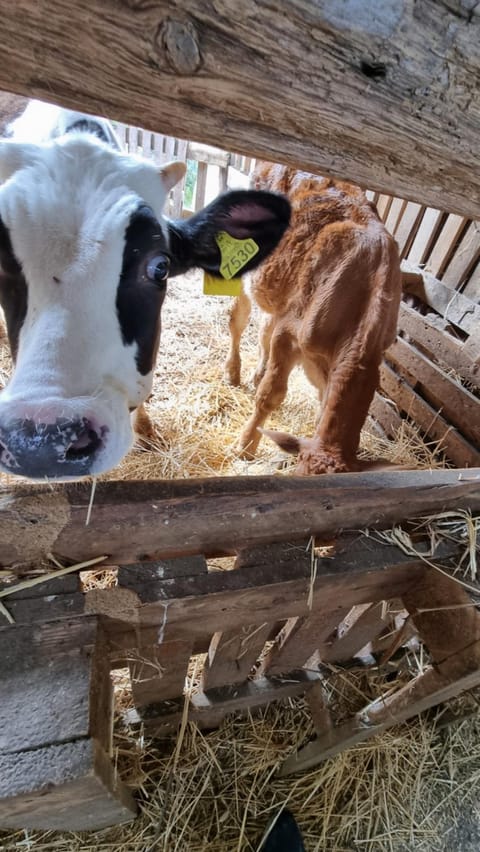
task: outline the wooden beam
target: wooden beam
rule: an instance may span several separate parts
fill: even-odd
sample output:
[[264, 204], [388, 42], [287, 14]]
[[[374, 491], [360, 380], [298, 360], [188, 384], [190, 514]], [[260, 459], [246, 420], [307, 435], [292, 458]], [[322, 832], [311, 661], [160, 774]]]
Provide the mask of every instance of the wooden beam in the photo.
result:
[[464, 348], [463, 342], [454, 338], [451, 334], [436, 327], [427, 317], [423, 317], [420, 313], [402, 302], [400, 306], [399, 323], [399, 328], [408, 334], [409, 338], [414, 340], [424, 350], [437, 361], [458, 373], [463, 379], [480, 388], [480, 365], [476, 363]]
[[[200, 690], [193, 693], [189, 700], [188, 720], [196, 722], [201, 728], [210, 728], [217, 727], [225, 716], [231, 713], [240, 714], [276, 701], [305, 693], [319, 680], [319, 675], [301, 670], [290, 672], [288, 679], [277, 677], [258, 677], [240, 684], [211, 689], [206, 692]], [[129, 724], [136, 725], [140, 723], [149, 736], [160, 735], [166, 731], [178, 726], [182, 718], [184, 699], [180, 698], [177, 702], [171, 701], [150, 706], [145, 717], [140, 718], [136, 711], [131, 711], [127, 716]]]
[[411, 517], [433, 513], [453, 507], [480, 509], [480, 469], [458, 470], [373, 472], [312, 477], [255, 476], [153, 481], [110, 481], [97, 484], [90, 525], [85, 526], [92, 485], [84, 482], [43, 486], [20, 483], [0, 489], [0, 564], [23, 563], [40, 558], [47, 550], [73, 562], [108, 554], [113, 564], [153, 560], [181, 555], [232, 553], [251, 545], [307, 538], [312, 535], [328, 537], [343, 529], [357, 529], [369, 526], [383, 528]]
[[315, 171], [354, 180], [360, 184], [474, 218], [480, 216], [480, 178], [476, 153], [480, 127], [477, 82], [479, 71], [479, 19], [467, 5], [440, 0], [424, 0], [420, 7], [410, 4], [350, 3], [347, 16], [342, 8], [325, 0], [306, 0], [293, 6], [286, 0], [275, 0], [265, 5], [253, 1], [212, 4], [189, 0], [180, 6], [171, 0], [143, 3], [126, 0], [45, 0], [40, 4], [34, 0], [1, 0], [2, 52], [0, 88], [53, 101], [136, 125], [272, 160], [282, 160]]
[[388, 365], [383, 363], [380, 370], [381, 386], [383, 391], [396, 402], [400, 410], [405, 412], [438, 446], [441, 451], [445, 451], [448, 458], [456, 465], [474, 467], [480, 464], [480, 451], [468, 441], [446, 420], [439, 414], [438, 410], [425, 401], [421, 395], [415, 391], [411, 385], [400, 376]]
[[459, 429], [476, 446], [480, 446], [480, 401], [469, 391], [458, 382], [444, 372], [407, 341], [398, 337], [395, 343], [391, 345], [385, 354], [386, 360], [392, 362], [398, 371], [414, 388], [418, 388], [435, 409], [441, 412], [442, 416]]
[[459, 292], [446, 285], [427, 272], [419, 273], [419, 269], [411, 268], [405, 260], [402, 264], [402, 281], [404, 292], [415, 296], [431, 307], [447, 320], [461, 329], [468, 334], [476, 333], [480, 325], [480, 306]]
[[[205, 578], [197, 577], [188, 582], [171, 580], [153, 586], [157, 598], [147, 605], [131, 592], [127, 607], [119, 589], [93, 591], [87, 594], [87, 611], [94, 611], [109, 620], [106, 625], [112, 651], [118, 655], [122, 648], [127, 649], [139, 643], [135, 638], [136, 630], [154, 627], [153, 639], [142, 638], [144, 644], [157, 642], [160, 628], [163, 641], [177, 640], [194, 641], [218, 631], [237, 631], [250, 621], [253, 611], [258, 625], [302, 617], [298, 624], [301, 629], [303, 618], [322, 613], [318, 638], [311, 637], [303, 663], [325, 640], [324, 625], [329, 633], [344, 617], [345, 609], [361, 603], [368, 603], [400, 596], [423, 575], [424, 563], [414, 557], [408, 557], [397, 548], [377, 543], [370, 537], [362, 536], [334, 557], [318, 558], [316, 568], [316, 579], [312, 578], [311, 571], [287, 564], [280, 570], [275, 566], [251, 566], [233, 571], [211, 573]], [[439, 561], [457, 552], [455, 548], [441, 544], [434, 556]], [[287, 630], [286, 638], [296, 636], [296, 631]]]

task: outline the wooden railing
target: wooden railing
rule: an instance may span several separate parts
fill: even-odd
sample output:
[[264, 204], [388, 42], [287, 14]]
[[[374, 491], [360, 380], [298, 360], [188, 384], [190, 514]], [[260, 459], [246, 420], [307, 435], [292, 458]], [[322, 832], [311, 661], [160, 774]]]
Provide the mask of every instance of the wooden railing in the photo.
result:
[[375, 202], [380, 216], [398, 243], [402, 259], [406, 260], [411, 266], [420, 266], [444, 283], [448, 287], [460, 292], [474, 302], [480, 301], [480, 223], [455, 214], [448, 214], [439, 210], [385, 195], [369, 192], [368, 197]]
[[187, 172], [185, 177], [170, 193], [167, 215], [176, 218], [185, 217], [202, 208], [214, 195], [231, 187], [245, 185], [253, 162], [250, 158], [227, 152], [217, 148], [167, 136], [118, 123], [115, 127], [120, 140], [126, 151], [137, 154], [153, 160], [160, 165], [174, 159], [187, 162]]

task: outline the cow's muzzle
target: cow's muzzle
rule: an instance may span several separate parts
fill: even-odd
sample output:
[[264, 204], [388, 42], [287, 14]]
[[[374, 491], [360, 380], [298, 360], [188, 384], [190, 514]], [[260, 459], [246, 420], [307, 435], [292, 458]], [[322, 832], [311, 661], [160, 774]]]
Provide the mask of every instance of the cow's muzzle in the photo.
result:
[[93, 421], [86, 417], [71, 419], [61, 417], [48, 424], [29, 419], [15, 420], [9, 422], [7, 427], [0, 423], [0, 467], [6, 472], [35, 479], [53, 478], [58, 479], [66, 479], [82, 477], [90, 474], [98, 455], [104, 448], [104, 440], [108, 431], [107, 427], [95, 425]]

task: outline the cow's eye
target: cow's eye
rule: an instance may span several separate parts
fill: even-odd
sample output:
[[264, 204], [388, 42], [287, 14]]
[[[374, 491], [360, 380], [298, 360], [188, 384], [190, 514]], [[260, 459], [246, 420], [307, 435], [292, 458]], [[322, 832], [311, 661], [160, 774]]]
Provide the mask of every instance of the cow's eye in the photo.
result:
[[146, 273], [148, 278], [155, 283], [160, 285], [164, 284], [168, 276], [170, 267], [170, 258], [166, 255], [161, 254], [153, 257], [148, 263], [146, 269]]

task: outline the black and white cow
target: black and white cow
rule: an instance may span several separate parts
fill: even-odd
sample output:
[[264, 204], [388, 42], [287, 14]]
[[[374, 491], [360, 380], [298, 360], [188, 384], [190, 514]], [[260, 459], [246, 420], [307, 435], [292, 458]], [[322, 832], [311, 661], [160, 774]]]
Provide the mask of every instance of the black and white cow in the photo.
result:
[[166, 290], [166, 279], [196, 266], [218, 274], [221, 255], [214, 237], [222, 230], [239, 239], [253, 237], [261, 249], [242, 271], [252, 269], [274, 249], [289, 223], [290, 207], [284, 197], [263, 191], [229, 191], [188, 220], [169, 221], [161, 215], [168, 192], [183, 177], [185, 165], [173, 162], [160, 168], [150, 161], [122, 153], [109, 121], [33, 102], [13, 126], [13, 138], [0, 141], [0, 295], [14, 363], [12, 378], [0, 395], [0, 470], [33, 478], [66, 479], [101, 473], [117, 465], [134, 440], [130, 414], [149, 396], [160, 333], [160, 313]]

